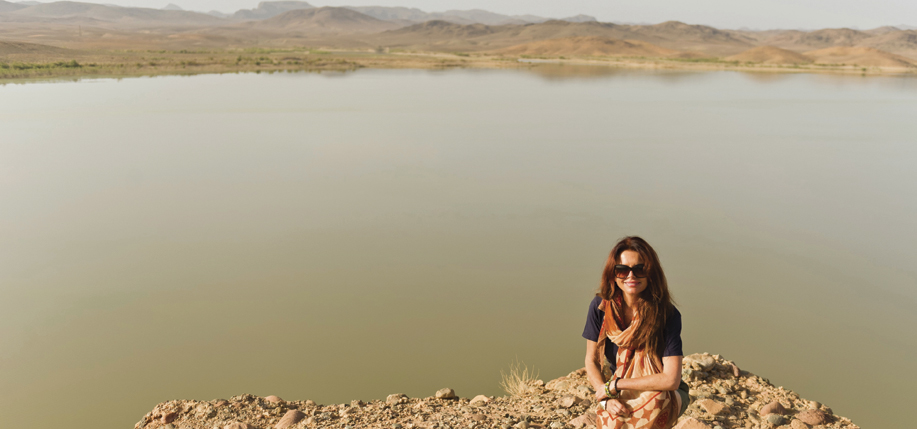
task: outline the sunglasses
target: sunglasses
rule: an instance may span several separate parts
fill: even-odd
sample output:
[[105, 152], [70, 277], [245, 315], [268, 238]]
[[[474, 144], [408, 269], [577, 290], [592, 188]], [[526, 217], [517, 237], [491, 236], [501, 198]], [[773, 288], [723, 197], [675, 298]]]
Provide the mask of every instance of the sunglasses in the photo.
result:
[[644, 264], [638, 264], [632, 267], [625, 265], [615, 265], [614, 270], [615, 277], [619, 279], [624, 279], [628, 277], [629, 273], [633, 272], [634, 276], [638, 278], [646, 278], [647, 276], [646, 270]]

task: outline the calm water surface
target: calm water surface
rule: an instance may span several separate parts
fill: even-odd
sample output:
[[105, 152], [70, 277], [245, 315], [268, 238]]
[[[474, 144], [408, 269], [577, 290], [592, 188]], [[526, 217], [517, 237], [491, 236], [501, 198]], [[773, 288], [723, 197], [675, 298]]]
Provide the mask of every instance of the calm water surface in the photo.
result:
[[864, 427], [904, 427], [916, 377], [917, 322], [917, 79], [888, 77], [623, 72], [546, 65], [531, 71], [363, 71], [347, 74], [213, 75], [0, 86], [0, 428], [129, 428], [158, 402], [178, 398], [211, 399], [249, 393], [329, 403], [380, 398], [395, 391], [424, 397], [447, 385], [463, 396], [499, 393], [499, 375], [517, 356], [550, 380], [582, 366], [585, 344], [580, 335], [605, 256], [616, 238], [641, 234], [657, 247], [684, 318], [685, 352], [715, 352], [810, 399], [819, 400]]

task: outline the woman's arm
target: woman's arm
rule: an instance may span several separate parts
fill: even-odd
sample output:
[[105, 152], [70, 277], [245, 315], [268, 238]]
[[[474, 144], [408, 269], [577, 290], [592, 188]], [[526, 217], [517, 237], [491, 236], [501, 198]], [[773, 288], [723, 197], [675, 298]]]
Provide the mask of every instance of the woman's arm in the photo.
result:
[[587, 378], [595, 391], [596, 400], [602, 400], [606, 398], [604, 387], [605, 381], [601, 370], [604, 357], [600, 355], [599, 350], [598, 343], [587, 339], [587, 347], [585, 359], [585, 366]]
[[[618, 380], [617, 385], [617, 389], [622, 390], [659, 391], [672, 391], [677, 389], [681, 382], [682, 356], [668, 356], [662, 358], [663, 368], [662, 373], [636, 378], [626, 378]], [[588, 373], [588, 364], [587, 366], [587, 375]]]

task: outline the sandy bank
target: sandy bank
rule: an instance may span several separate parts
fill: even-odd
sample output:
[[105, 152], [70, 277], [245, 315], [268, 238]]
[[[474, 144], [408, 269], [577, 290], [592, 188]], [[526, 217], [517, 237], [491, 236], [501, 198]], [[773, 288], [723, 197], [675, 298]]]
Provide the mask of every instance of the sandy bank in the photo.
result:
[[[480, 395], [470, 399], [457, 396], [451, 389], [445, 388], [426, 398], [410, 398], [398, 393], [367, 403], [356, 401], [347, 404], [319, 405], [310, 400], [286, 401], [275, 396], [261, 397], [247, 394], [212, 401], [178, 400], [158, 404], [135, 425], [135, 429], [286, 429], [339, 428], [344, 429], [373, 428], [410, 429], [454, 428], [515, 428], [588, 429], [594, 425], [595, 402], [583, 368], [546, 383], [540, 380], [531, 383], [530, 395], [518, 397], [487, 397]], [[682, 429], [780, 428], [785, 429], [859, 429], [849, 419], [834, 415], [830, 408], [818, 402], [802, 398], [793, 391], [771, 385], [766, 379], [742, 370], [735, 364], [716, 355], [696, 354], [685, 357], [683, 378], [690, 385], [693, 402], [676, 427]]]

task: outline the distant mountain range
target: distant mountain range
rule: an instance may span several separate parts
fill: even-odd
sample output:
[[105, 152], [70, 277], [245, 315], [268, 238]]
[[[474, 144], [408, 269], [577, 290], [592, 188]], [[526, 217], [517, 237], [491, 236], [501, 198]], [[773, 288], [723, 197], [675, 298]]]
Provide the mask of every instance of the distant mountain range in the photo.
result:
[[[470, 10], [454, 10], [443, 12], [426, 12], [416, 8], [371, 6], [361, 6], [347, 8], [381, 20], [399, 22], [407, 24], [438, 20], [462, 24], [479, 24], [494, 25], [534, 23], [544, 22], [553, 19], [530, 15], [505, 15], [478, 9]], [[284, 0], [280, 1], [262, 1], [255, 9], [243, 9], [231, 14], [214, 11], [205, 13], [188, 11], [172, 3], [161, 9], [165, 11], [181, 11], [208, 15], [220, 18], [235, 20], [261, 20], [271, 18], [289, 11], [315, 8], [306, 1]], [[0, 13], [15, 11], [35, 6], [47, 8], [50, 4], [54, 10], [69, 10], [78, 8], [77, 4], [87, 5], [84, 9], [94, 8], [135, 9], [152, 10], [145, 8], [134, 8], [92, 3], [80, 3], [67, 1], [42, 3], [34, 1], [12, 2], [0, 0]], [[561, 19], [570, 22], [582, 22], [597, 21], [592, 17], [584, 14]]]
[[[562, 19], [551, 19], [530, 15], [504, 15], [483, 10], [428, 12], [416, 8], [372, 6], [348, 7], [315, 7], [306, 1], [266, 1], [251, 9], [244, 9], [231, 14], [186, 11], [172, 3], [162, 9], [136, 8], [67, 1], [45, 3], [27, 2], [16, 3], [0, 0], [0, 40], [67, 46], [80, 41], [94, 40], [94, 46], [129, 48], [138, 40], [153, 44], [156, 34], [168, 43], [218, 47], [237, 46], [304, 45], [371, 49], [382, 47], [423, 51], [456, 52], [512, 52], [530, 55], [557, 55], [561, 52], [607, 54], [613, 52], [637, 56], [661, 55], [680, 58], [727, 57], [745, 53], [742, 58], [797, 62], [830, 58], [875, 58], [876, 62], [894, 63], [903, 61], [895, 56], [917, 58], [917, 29], [904, 26], [888, 26], [867, 30], [844, 28], [808, 31], [796, 30], [729, 30], [672, 21], [651, 25], [603, 23], [590, 16], [579, 15]], [[85, 29], [87, 38], [98, 33], [98, 39], [82, 39]]]

